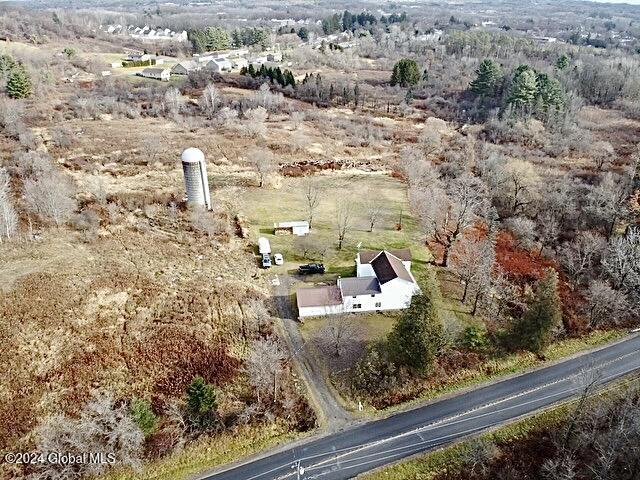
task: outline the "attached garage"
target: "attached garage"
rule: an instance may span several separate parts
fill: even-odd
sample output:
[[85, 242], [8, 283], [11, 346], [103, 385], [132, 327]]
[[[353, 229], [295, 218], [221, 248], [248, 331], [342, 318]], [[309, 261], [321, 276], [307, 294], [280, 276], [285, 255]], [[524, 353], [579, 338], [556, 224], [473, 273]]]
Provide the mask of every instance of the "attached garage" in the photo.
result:
[[328, 315], [333, 314], [338, 314], [343, 312], [343, 305], [342, 296], [339, 286], [328, 286], [305, 288], [301, 288], [297, 290], [296, 294], [299, 318]]

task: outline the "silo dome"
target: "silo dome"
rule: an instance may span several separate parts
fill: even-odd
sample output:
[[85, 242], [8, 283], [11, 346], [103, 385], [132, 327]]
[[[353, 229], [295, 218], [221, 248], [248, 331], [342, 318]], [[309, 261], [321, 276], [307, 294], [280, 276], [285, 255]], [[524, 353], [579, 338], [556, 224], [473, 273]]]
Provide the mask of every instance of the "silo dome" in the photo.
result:
[[204, 162], [205, 159], [204, 154], [199, 148], [191, 147], [184, 150], [182, 154], [181, 159], [183, 162], [194, 163], [200, 162]]
[[211, 203], [205, 157], [203, 153], [200, 149], [191, 147], [184, 150], [181, 156], [181, 161], [183, 169], [186, 193], [188, 202], [190, 203], [204, 206], [207, 210], [211, 210]]

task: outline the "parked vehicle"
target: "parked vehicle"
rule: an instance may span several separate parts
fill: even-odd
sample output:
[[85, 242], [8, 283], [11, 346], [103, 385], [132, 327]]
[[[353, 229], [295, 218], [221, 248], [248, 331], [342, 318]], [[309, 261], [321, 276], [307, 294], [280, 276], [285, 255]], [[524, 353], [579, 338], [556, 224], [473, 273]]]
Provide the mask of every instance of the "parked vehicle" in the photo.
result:
[[261, 236], [258, 240], [259, 253], [262, 255], [271, 253], [271, 249], [270, 244], [267, 238]]
[[301, 274], [308, 274], [323, 273], [325, 272], [325, 268], [323, 264], [319, 263], [309, 263], [311, 264], [300, 265], [297, 271]]
[[266, 253], [262, 255], [262, 267], [265, 268], [270, 268], [272, 265], [272, 263], [270, 255], [267, 253]]
[[284, 263], [283, 255], [279, 253], [275, 253], [277, 254], [274, 254], [274, 261], [275, 265], [283, 265]]

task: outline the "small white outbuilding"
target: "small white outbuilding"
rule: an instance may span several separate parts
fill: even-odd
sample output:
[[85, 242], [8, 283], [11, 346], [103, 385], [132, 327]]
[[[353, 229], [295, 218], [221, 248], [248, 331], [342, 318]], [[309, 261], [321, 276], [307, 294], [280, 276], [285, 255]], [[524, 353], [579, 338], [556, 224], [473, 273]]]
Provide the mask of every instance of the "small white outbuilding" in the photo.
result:
[[277, 235], [285, 235], [292, 234], [298, 236], [304, 236], [308, 234], [310, 230], [309, 223], [308, 221], [290, 221], [288, 222], [282, 222], [274, 224], [274, 233]]

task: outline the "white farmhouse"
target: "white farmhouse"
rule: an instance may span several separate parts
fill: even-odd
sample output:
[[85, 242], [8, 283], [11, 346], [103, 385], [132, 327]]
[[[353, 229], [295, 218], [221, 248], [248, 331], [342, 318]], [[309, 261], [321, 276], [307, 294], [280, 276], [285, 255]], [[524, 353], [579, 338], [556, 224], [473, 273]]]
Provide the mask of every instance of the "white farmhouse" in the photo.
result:
[[345, 313], [404, 309], [408, 307], [413, 296], [421, 291], [411, 272], [411, 254], [409, 249], [399, 250], [367, 251], [359, 252], [356, 258], [356, 266], [357, 276], [350, 278], [339, 278], [336, 285], [310, 288], [299, 288], [296, 293], [298, 309], [300, 318]]
[[140, 73], [141, 77], [150, 78], [162, 81], [169, 81], [170, 79], [171, 70], [167, 68], [146, 68]]

